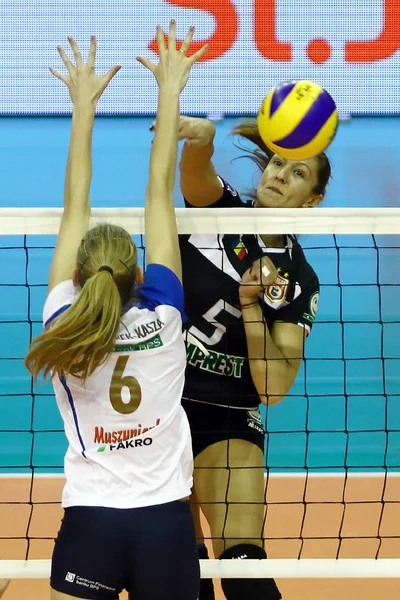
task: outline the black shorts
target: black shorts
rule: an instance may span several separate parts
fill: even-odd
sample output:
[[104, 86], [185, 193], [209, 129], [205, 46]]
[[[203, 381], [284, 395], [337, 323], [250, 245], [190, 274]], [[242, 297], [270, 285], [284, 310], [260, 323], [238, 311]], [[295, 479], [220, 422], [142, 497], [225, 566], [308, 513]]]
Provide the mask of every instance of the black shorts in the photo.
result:
[[133, 600], [197, 600], [199, 594], [200, 572], [196, 540], [189, 502], [177, 501], [162, 505], [131, 509], [119, 509], [96, 507], [72, 507], [66, 508], [52, 557], [51, 585], [54, 590], [76, 597], [92, 600], [117, 600], [121, 591], [125, 588]]
[[217, 442], [232, 439], [239, 439], [246, 440], [254, 444], [264, 451], [264, 441], [265, 433], [259, 408], [253, 409], [243, 409], [224, 407], [212, 404], [195, 401], [184, 398], [182, 404], [186, 412], [189, 422], [191, 430], [193, 451], [194, 457], [198, 456], [201, 452], [209, 446]]

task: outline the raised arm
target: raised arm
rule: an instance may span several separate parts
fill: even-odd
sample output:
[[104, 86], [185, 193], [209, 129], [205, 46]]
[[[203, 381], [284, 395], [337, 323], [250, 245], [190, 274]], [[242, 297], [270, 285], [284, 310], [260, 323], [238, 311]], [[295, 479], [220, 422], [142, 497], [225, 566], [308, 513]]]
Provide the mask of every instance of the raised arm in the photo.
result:
[[210, 120], [188, 117], [180, 117], [179, 138], [186, 140], [183, 146], [180, 163], [180, 186], [182, 194], [189, 204], [198, 207], [211, 205], [220, 199], [223, 192], [223, 186], [215, 170], [212, 160], [214, 149], [215, 126]]
[[254, 263], [252, 267], [244, 274], [239, 292], [247, 343], [250, 371], [261, 402], [267, 405], [273, 405], [283, 400], [292, 387], [299, 370], [303, 356], [306, 333], [304, 328], [292, 323], [275, 322], [270, 330], [264, 319], [262, 309], [258, 300], [259, 294], [266, 286], [275, 282], [278, 275], [271, 260], [266, 256]]
[[72, 118], [72, 124], [64, 190], [64, 208], [59, 232], [50, 271], [48, 287], [48, 293], [59, 283], [73, 277], [73, 273], [76, 266], [76, 256], [81, 241], [89, 226], [90, 212], [90, 205], [89, 194], [92, 175], [92, 159], [91, 152], [93, 127], [96, 105], [103, 92], [120, 67], [115, 65], [105, 76], [96, 76], [94, 69], [96, 50], [96, 40], [92, 35], [89, 55], [87, 63], [83, 63], [77, 44], [73, 38], [68, 37], [75, 59], [75, 67], [70, 61], [62, 48], [58, 47], [59, 53], [70, 75], [65, 76], [51, 68], [51, 73], [66, 84], [74, 106]]
[[[180, 186], [182, 194], [188, 203], [196, 207], [202, 207], [212, 205], [220, 199], [223, 193], [223, 185], [216, 172], [212, 160], [214, 149], [214, 139], [216, 131], [214, 124], [207, 119], [181, 116], [179, 121], [178, 140], [185, 140], [182, 150], [179, 166], [180, 172]], [[150, 130], [156, 131], [158, 123], [155, 123]]]
[[147, 262], [161, 264], [169, 268], [181, 279], [181, 261], [176, 221], [172, 194], [174, 185], [177, 156], [179, 113], [179, 96], [187, 82], [191, 66], [207, 51], [207, 45], [190, 57], [186, 57], [194, 31], [192, 26], [179, 51], [176, 48], [175, 22], [171, 21], [167, 49], [165, 45], [163, 31], [158, 26], [157, 37], [160, 60], [157, 65], [140, 56], [138, 60], [153, 73], [159, 86], [157, 115], [157, 126], [150, 157], [149, 179], [146, 194], [145, 217], [146, 245]]

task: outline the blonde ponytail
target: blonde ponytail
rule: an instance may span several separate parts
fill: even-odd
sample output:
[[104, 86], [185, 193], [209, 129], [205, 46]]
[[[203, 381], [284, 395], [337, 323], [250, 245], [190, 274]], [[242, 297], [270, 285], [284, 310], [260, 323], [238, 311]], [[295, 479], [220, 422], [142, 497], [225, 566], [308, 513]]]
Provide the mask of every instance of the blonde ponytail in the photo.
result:
[[[24, 364], [35, 379], [41, 372], [45, 376], [59, 374], [67, 374], [75, 376], [84, 381], [107, 359], [113, 348], [120, 324], [122, 306], [132, 294], [136, 267], [136, 249], [128, 233], [121, 228], [109, 225], [101, 225], [89, 231], [82, 242], [77, 261], [78, 274], [82, 289], [76, 301], [52, 323], [49, 329], [40, 335], [32, 342]], [[101, 269], [101, 265], [110, 265], [109, 269]]]

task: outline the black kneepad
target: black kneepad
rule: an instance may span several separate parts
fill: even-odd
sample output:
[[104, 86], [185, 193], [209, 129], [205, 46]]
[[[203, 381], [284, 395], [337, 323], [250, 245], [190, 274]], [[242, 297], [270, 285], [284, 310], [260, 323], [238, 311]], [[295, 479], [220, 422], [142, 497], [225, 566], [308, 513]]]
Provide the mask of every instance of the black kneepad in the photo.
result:
[[[265, 578], [261, 579], [222, 579], [221, 582], [223, 591], [227, 600], [280, 600], [282, 597], [274, 580]], [[239, 544], [224, 551], [219, 559], [266, 559], [267, 557], [263, 548], [250, 544]]]

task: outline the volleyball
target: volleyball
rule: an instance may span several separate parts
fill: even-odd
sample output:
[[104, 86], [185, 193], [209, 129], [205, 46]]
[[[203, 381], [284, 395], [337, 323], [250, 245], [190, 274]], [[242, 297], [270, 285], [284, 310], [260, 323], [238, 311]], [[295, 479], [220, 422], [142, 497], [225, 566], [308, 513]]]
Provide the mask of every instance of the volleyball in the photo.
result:
[[271, 90], [262, 103], [258, 116], [258, 126], [259, 132], [265, 144], [274, 152], [287, 159], [302, 160], [313, 157], [322, 152], [327, 148], [333, 139], [337, 129], [338, 121], [337, 109], [333, 98], [319, 85], [310, 81], [300, 80], [286, 82], [279, 85]]

